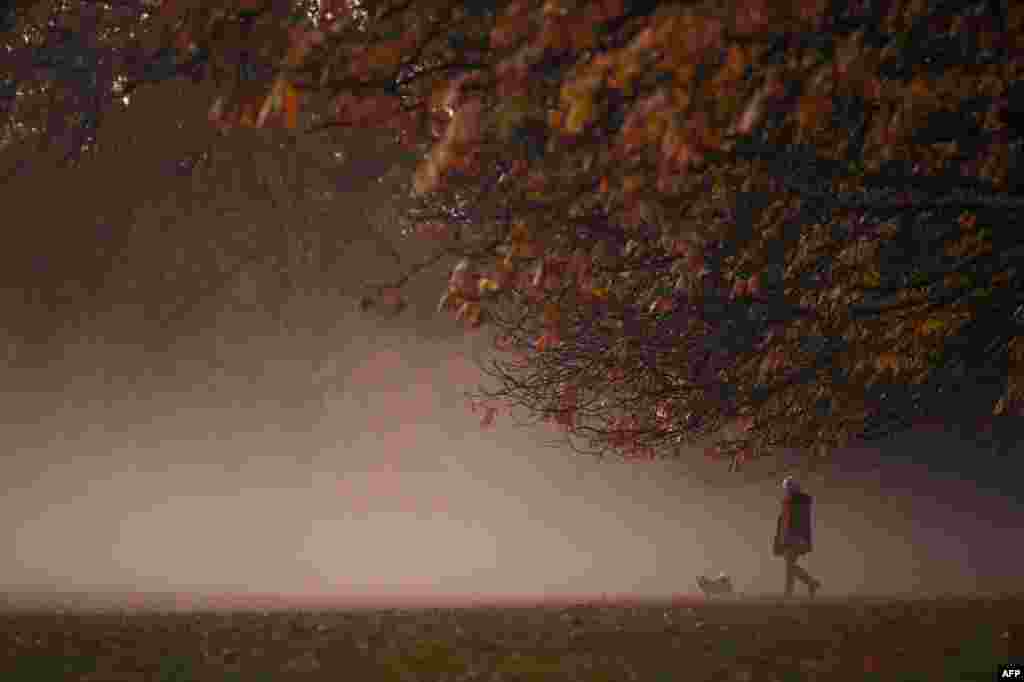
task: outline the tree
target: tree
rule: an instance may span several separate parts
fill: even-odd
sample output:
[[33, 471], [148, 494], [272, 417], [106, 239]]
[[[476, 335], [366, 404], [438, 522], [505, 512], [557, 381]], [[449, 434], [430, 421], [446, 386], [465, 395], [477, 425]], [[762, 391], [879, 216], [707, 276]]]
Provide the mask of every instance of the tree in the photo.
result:
[[[884, 436], [931, 409], [952, 376], [1002, 364], [1009, 378], [995, 411], [1018, 410], [1024, 368], [1020, 336], [1019, 195], [1012, 171], [1018, 159], [1022, 9], [994, 3], [851, 2], [739, 0], [735, 3], [505, 2], [482, 8], [447, 2], [332, 4], [312, 23], [287, 26], [296, 6], [285, 2], [216, 2], [166, 1], [145, 32], [178, 46], [173, 59], [224, 85], [209, 114], [217, 127], [278, 125], [298, 130], [303, 107], [322, 107], [310, 128], [386, 125], [424, 158], [413, 180], [415, 234], [439, 240], [436, 259], [458, 260], [440, 306], [472, 326], [491, 325], [513, 360], [491, 365], [501, 389], [482, 393], [488, 423], [498, 401], [517, 403], [598, 448], [648, 458], [724, 430], [733, 431], [713, 452], [738, 465], [775, 447], [830, 448], [854, 438]], [[379, 287], [393, 297], [413, 272]]]
[[[507, 212], [526, 216], [544, 206], [543, 222], [516, 221], [508, 228], [505, 258], [475, 280], [484, 294], [499, 288], [522, 255], [535, 274], [512, 287], [518, 316], [496, 317], [504, 347], [531, 355], [491, 367], [503, 386], [487, 398], [510, 399], [596, 443], [651, 457], [655, 448], [718, 432], [731, 420], [748, 433], [717, 449], [735, 463], [775, 446], [843, 445], [854, 436], [883, 437], [933, 408], [939, 388], [955, 366], [977, 368], [981, 348], [1017, 378], [1020, 366], [1008, 364], [1020, 336], [1014, 316], [1020, 297], [1014, 225], [1021, 205], [1009, 188], [1009, 144], [1019, 139], [1004, 118], [1015, 66], [1020, 60], [1001, 47], [990, 17], [896, 7], [878, 17], [855, 9], [805, 33], [784, 31], [764, 43], [721, 45], [719, 69], [687, 92], [690, 119], [672, 119], [674, 93], [654, 76], [627, 115], [615, 111], [617, 87], [641, 83], [649, 63], [632, 66], [633, 80], [619, 81], [614, 66], [628, 72], [643, 48], [664, 61], [681, 32], [713, 41], [722, 33], [717, 19], [669, 12], [633, 35], [634, 54], [610, 51], [591, 59], [561, 87], [563, 107], [550, 122], [573, 143], [548, 146], [547, 163], [527, 177], [526, 200]], [[488, 311], [466, 288], [470, 264], [461, 264], [444, 304], [477, 321]], [[942, 77], [913, 71], [961, 39], [952, 27], [979, 29], [979, 40], [960, 49]], [[621, 150], [635, 164], [609, 163], [599, 140], [612, 132], [593, 113], [601, 104], [607, 119], [621, 118]], [[728, 104], [741, 73], [749, 74], [760, 49], [761, 86], [749, 85], [747, 100]], [[688, 234], [661, 218], [686, 207], [697, 229]], [[619, 178], [621, 191], [596, 210], [585, 189], [607, 193]], [[1019, 379], [1011, 378], [996, 411], [1017, 399]], [[750, 6], [731, 29], [739, 35], [742, 20], [769, 22]], [[918, 40], [923, 30], [945, 25], [933, 42]], [[682, 179], [671, 177], [680, 164], [692, 171]], [[1020, 19], [1011, 17], [1007, 32], [1018, 31]], [[888, 34], [871, 34], [881, 18]], [[594, 250], [578, 252], [578, 244], [596, 242]], [[904, 401], [890, 395], [909, 384]], [[567, 179], [564, 169], [590, 169]], [[978, 217], [1001, 228], [978, 228]], [[555, 245], [565, 252], [541, 256]], [[825, 86], [825, 96], [807, 88]], [[671, 203], [673, 189], [684, 201]]]

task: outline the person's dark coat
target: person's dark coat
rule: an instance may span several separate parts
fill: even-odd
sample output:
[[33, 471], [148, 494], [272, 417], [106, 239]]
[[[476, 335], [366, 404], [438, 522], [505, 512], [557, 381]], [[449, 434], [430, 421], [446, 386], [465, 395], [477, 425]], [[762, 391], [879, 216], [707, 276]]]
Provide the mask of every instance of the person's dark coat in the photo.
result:
[[787, 495], [783, 501], [782, 510], [777, 523], [777, 529], [774, 541], [774, 555], [779, 556], [789, 553], [799, 556], [810, 552], [812, 547], [811, 538], [811, 509], [813, 500], [811, 496], [801, 492], [795, 492]]

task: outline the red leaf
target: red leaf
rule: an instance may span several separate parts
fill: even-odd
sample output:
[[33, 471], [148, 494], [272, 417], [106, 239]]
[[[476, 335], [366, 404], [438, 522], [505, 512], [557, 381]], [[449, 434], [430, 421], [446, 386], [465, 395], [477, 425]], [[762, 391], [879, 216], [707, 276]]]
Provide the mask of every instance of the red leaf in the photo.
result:
[[760, 273], [756, 273], [748, 279], [747, 288], [748, 286], [748, 293], [755, 298], [761, 294], [761, 280]]
[[560, 336], [557, 330], [550, 329], [543, 332], [540, 337], [536, 340], [535, 347], [538, 352], [543, 352], [551, 348], [558, 346], [561, 342]]
[[571, 410], [561, 410], [556, 414], [555, 421], [557, 424], [568, 429], [574, 428], [574, 421], [575, 411]]
[[497, 408], [493, 407], [485, 407], [480, 423], [481, 428], [488, 428], [493, 425], [495, 416], [497, 413]]
[[600, 8], [600, 14], [602, 22], [617, 18], [625, 13], [625, 9], [623, 0], [598, 0], [598, 4]]
[[400, 114], [395, 118], [392, 124], [396, 132], [396, 139], [399, 144], [406, 147], [410, 147], [416, 144], [419, 138], [420, 122], [419, 116], [414, 111], [408, 111]]
[[510, 335], [502, 334], [494, 338], [494, 348], [500, 351], [506, 352], [512, 349], [514, 344], [514, 340]]
[[750, 35], [758, 33], [768, 27], [769, 21], [767, 0], [743, 0], [735, 7], [735, 32], [740, 35]]

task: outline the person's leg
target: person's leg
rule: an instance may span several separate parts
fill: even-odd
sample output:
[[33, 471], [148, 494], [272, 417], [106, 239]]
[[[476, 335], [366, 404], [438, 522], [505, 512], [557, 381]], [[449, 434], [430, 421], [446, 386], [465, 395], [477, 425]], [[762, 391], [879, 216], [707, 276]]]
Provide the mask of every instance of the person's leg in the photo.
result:
[[792, 569], [793, 575], [806, 585], [812, 597], [820, 585], [820, 582], [814, 578], [802, 567], [796, 563], [798, 557], [793, 556], [792, 563]]
[[785, 580], [785, 596], [790, 598], [793, 594], [797, 568], [795, 555], [788, 553], [785, 556], [786, 571]]

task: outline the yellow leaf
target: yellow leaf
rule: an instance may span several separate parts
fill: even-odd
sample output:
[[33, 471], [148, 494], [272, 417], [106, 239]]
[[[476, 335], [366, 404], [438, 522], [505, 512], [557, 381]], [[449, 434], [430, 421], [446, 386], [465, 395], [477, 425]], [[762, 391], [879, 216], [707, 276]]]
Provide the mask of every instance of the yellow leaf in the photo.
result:
[[501, 139], [506, 140], [513, 134], [520, 123], [529, 114], [531, 103], [529, 98], [525, 96], [508, 97], [501, 101], [495, 114], [496, 125]]
[[647, 123], [644, 129], [649, 140], [658, 140], [665, 132], [667, 125], [666, 114], [657, 114], [649, 116]]
[[567, 104], [571, 103], [573, 99], [594, 95], [604, 79], [603, 73], [592, 73], [585, 74], [577, 78], [565, 81], [559, 91], [561, 94], [562, 102]]
[[565, 131], [574, 135], [581, 133], [586, 126], [594, 116], [595, 109], [593, 96], [588, 94], [577, 98], [572, 102], [565, 120]]
[[929, 318], [919, 325], [918, 329], [918, 333], [923, 336], [927, 336], [935, 332], [941, 331], [947, 324], [945, 320], [934, 318]]
[[863, 285], [871, 287], [878, 287], [881, 282], [880, 272], [874, 268], [870, 268], [863, 274]]
[[628, 94], [631, 92], [632, 82], [639, 74], [640, 68], [636, 59], [630, 56], [622, 56], [614, 68], [609, 78], [608, 83], [609, 87], [614, 89], [623, 90]]
[[489, 278], [481, 278], [478, 283], [478, 289], [481, 294], [493, 292], [497, 291], [500, 287], [498, 282]]

